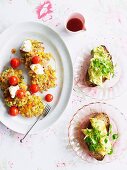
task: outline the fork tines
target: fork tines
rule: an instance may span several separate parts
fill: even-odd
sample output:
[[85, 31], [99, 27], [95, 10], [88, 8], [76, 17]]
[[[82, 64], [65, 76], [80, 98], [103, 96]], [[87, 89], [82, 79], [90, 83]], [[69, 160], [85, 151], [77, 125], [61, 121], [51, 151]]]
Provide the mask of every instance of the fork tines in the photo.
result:
[[51, 106], [47, 104], [46, 104], [45, 108], [40, 118], [41, 119], [47, 115], [51, 109]]

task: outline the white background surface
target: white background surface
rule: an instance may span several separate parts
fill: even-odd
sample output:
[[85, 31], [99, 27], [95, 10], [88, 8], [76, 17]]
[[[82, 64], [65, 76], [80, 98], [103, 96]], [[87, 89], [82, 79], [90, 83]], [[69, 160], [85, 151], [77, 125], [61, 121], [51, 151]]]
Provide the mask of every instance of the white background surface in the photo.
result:
[[[45, 2], [40, 0], [0, 0], [0, 32], [4, 31], [5, 28], [14, 23], [31, 20], [38, 21], [47, 25], [48, 25], [58, 32], [61, 35], [68, 47], [72, 58], [73, 64], [75, 64], [75, 59], [84, 53], [84, 49], [88, 47], [88, 43], [95, 45], [93, 40], [98, 39], [98, 43], [104, 43], [109, 46], [115, 42], [116, 48], [116, 52], [125, 54], [123, 58], [126, 62], [127, 46], [127, 0], [76, 0], [63, 0], [56, 0], [50, 1], [52, 5], [52, 12], [43, 19], [38, 19], [36, 12], [36, 9], [39, 4]], [[73, 114], [83, 105], [93, 101], [93, 100], [85, 98], [83, 100], [78, 94], [73, 91], [69, 104], [62, 116], [57, 123], [45, 132], [41, 133], [37, 135], [33, 135], [28, 137], [22, 145], [19, 141], [22, 135], [13, 132], [5, 127], [4, 125], [0, 124], [0, 170], [58, 170], [78, 170], [89, 169], [94, 170], [119, 169], [123, 169], [123, 170], [127, 168], [127, 155], [108, 164], [102, 165], [98, 165], [88, 164], [80, 159], [75, 154], [71, 149], [68, 143], [67, 130], [69, 122]], [[64, 22], [67, 16], [74, 11], [78, 11], [85, 15], [86, 21], [86, 25], [87, 31], [82, 34], [78, 35], [71, 35], [66, 32], [64, 28]], [[122, 96], [117, 98], [113, 100], [108, 100], [107, 102], [119, 108], [123, 112], [127, 115], [126, 103], [127, 95], [126, 91]], [[0, 62], [2, 62], [2, 55], [1, 58]]]

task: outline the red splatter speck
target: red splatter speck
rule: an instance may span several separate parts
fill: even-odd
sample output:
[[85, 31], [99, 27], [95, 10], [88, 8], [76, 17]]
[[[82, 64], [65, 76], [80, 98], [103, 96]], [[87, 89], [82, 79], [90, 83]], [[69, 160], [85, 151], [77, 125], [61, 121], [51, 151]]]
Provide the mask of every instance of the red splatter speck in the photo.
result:
[[113, 87], [111, 87], [109, 88], [110, 92], [113, 90]]
[[121, 20], [122, 19], [118, 18], [118, 21], [121, 25]]
[[51, 13], [53, 12], [52, 7], [52, 5], [50, 1], [46, 1], [42, 4], [41, 4], [38, 6], [36, 11], [38, 19], [43, 19], [41, 20], [46, 21], [52, 19], [52, 17]]
[[60, 168], [65, 167], [67, 165], [63, 162], [58, 162], [56, 166]]
[[61, 23], [58, 23], [54, 26], [58, 27]]
[[97, 88], [93, 88], [91, 91], [93, 95], [96, 95], [97, 92]]

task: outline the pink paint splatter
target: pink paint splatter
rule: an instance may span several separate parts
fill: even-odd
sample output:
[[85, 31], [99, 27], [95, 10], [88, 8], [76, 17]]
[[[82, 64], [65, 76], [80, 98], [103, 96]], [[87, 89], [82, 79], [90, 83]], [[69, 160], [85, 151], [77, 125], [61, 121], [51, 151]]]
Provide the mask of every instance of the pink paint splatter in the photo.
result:
[[36, 11], [38, 19], [43, 19], [41, 20], [46, 21], [52, 19], [52, 15], [51, 15], [53, 11], [52, 9], [52, 5], [50, 1], [46, 1], [42, 4], [41, 4], [38, 6]]
[[13, 168], [14, 164], [12, 161], [8, 161], [8, 164], [11, 169]]
[[121, 25], [121, 20], [122, 19], [118, 18], [118, 21]]
[[73, 167], [71, 166], [76, 166], [75, 161], [71, 160], [67, 161], [59, 161], [56, 163], [56, 167], [61, 169], [62, 167], [62, 169], [70, 166]]
[[12, 0], [7, 1], [11, 4], [12, 4]]

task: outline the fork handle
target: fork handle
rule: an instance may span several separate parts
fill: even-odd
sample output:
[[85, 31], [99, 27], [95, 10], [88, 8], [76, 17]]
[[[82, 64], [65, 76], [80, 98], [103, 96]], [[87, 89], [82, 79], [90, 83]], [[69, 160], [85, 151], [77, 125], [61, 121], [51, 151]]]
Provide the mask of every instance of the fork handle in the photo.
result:
[[27, 132], [22, 139], [20, 139], [21, 144], [23, 141], [29, 133], [39, 120], [42, 115], [41, 115], [39, 116], [38, 116], [37, 120], [36, 120]]

